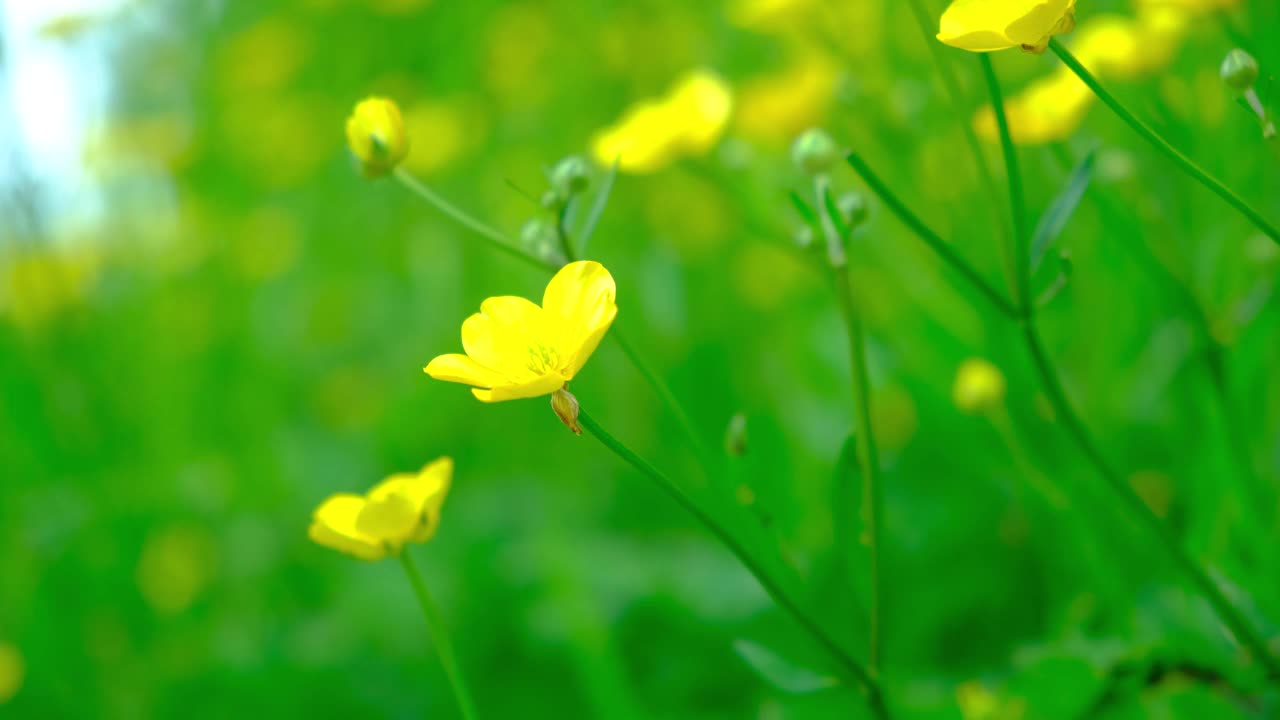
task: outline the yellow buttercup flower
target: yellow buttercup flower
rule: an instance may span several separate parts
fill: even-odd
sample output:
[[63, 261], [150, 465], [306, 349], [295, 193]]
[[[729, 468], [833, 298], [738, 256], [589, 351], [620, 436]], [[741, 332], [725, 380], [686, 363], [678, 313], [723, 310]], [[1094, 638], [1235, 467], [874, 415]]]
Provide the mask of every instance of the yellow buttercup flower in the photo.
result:
[[433, 537], [438, 526], [441, 508], [451, 483], [453, 468], [453, 460], [445, 456], [430, 463], [417, 473], [401, 473], [390, 476], [362, 496], [344, 493], [333, 495], [316, 509], [308, 535], [314, 542], [364, 560], [375, 561], [399, 553], [405, 544], [426, 542]]
[[1070, 32], [1075, 27], [1074, 12], [1075, 0], [954, 0], [941, 17], [938, 39], [948, 45], [975, 52], [987, 52], [1017, 47], [1032, 52], [1043, 52], [1052, 36]]
[[523, 298], [509, 296], [489, 298], [482, 303], [480, 312], [469, 317], [462, 325], [462, 343], [466, 353], [436, 356], [423, 370], [435, 379], [471, 385], [474, 396], [485, 403], [549, 395], [563, 389], [583, 367], [611, 325], [617, 313], [615, 282], [606, 268], [594, 261], [580, 261], [566, 265], [554, 276], [545, 289], [541, 306]]
[[1006, 389], [1006, 382], [999, 368], [982, 358], [972, 358], [964, 362], [959, 368], [953, 388], [953, 399], [957, 407], [965, 413], [978, 414], [997, 407], [1003, 402]]
[[360, 162], [364, 174], [371, 178], [379, 177], [388, 173], [406, 157], [409, 151], [409, 142], [400, 110], [394, 102], [384, 98], [370, 97], [357, 104], [346, 122], [346, 133], [349, 147]]
[[621, 170], [636, 173], [655, 172], [682, 156], [703, 154], [713, 147], [723, 133], [733, 110], [733, 96], [729, 87], [721, 77], [707, 70], [695, 70], [682, 77], [663, 98], [641, 101], [626, 111], [618, 122], [596, 133], [591, 143], [594, 157], [603, 165], [611, 165], [617, 161]]

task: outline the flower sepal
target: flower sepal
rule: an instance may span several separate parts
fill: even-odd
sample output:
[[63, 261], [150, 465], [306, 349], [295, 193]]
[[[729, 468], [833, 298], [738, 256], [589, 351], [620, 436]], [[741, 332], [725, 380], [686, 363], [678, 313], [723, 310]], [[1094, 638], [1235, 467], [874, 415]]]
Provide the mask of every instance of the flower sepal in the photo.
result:
[[562, 422], [575, 434], [581, 436], [583, 433], [578, 421], [580, 407], [578, 400], [565, 386], [552, 393], [550, 402], [553, 410]]

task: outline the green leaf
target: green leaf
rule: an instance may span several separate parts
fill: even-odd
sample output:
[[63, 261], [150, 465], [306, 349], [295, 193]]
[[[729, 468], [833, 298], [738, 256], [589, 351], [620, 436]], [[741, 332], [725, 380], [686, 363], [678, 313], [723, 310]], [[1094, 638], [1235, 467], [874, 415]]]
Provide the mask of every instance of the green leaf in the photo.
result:
[[789, 191], [788, 196], [801, 218], [817, 235], [821, 234], [820, 220], [816, 210], [811, 206], [795, 191]]
[[839, 684], [838, 679], [797, 664], [790, 660], [782, 657], [766, 647], [745, 639], [738, 639], [733, 644], [735, 652], [765, 681], [777, 689], [792, 694], [807, 694], [834, 687]]
[[596, 195], [580, 232], [580, 240], [579, 255], [585, 258], [589, 240], [603, 215], [608, 203], [612, 189], [617, 177], [619, 169], [619, 159], [615, 160]]
[[1081, 161], [1068, 177], [1066, 185], [1043, 214], [1034, 232], [1031, 248], [1032, 273], [1039, 267], [1048, 249], [1064, 229], [1077, 208], [1093, 176], [1096, 153], [1091, 151]]

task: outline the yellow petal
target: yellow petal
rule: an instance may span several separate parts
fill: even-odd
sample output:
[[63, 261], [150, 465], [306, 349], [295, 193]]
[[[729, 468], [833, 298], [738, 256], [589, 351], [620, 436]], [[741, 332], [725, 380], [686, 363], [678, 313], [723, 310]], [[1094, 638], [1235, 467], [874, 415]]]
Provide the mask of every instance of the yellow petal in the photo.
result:
[[680, 126], [683, 148], [695, 154], [705, 153], [718, 141], [727, 124], [733, 109], [732, 94], [728, 84], [718, 75], [703, 68], [691, 72], [682, 77], [670, 94], [668, 101], [669, 111]]
[[547, 370], [546, 364], [551, 361], [543, 358], [536, 350], [542, 349], [553, 350], [557, 339], [548, 332], [542, 309], [525, 298], [505, 296], [486, 299], [482, 304], [480, 312], [468, 318], [462, 326], [462, 342], [467, 355], [482, 365], [500, 373], [509, 382], [529, 381]]
[[946, 44], [976, 52], [985, 52], [1021, 46], [1039, 46], [1055, 33], [1069, 30], [1064, 24], [1066, 18], [1074, 7], [1074, 0], [955, 0], [942, 15], [938, 39]]
[[415, 526], [405, 539], [410, 542], [425, 542], [433, 536], [438, 525], [440, 510], [451, 483], [453, 464], [452, 458], [444, 457], [430, 463], [417, 473], [402, 473], [391, 476], [372, 489], [368, 495], [371, 501], [383, 500], [393, 494], [398, 494], [410, 503], [416, 521]]
[[356, 530], [362, 534], [387, 544], [397, 549], [406, 542], [413, 533], [418, 523], [418, 518], [413, 502], [405, 495], [403, 480], [397, 480], [389, 491], [376, 498], [367, 496], [365, 504], [356, 517]]
[[646, 101], [629, 108], [616, 123], [596, 133], [591, 142], [593, 155], [601, 165], [610, 166], [617, 162], [620, 170], [633, 173], [646, 173], [653, 172], [669, 164], [678, 153], [680, 140], [677, 124], [666, 103], [654, 101]]
[[387, 548], [377, 540], [359, 531], [356, 526], [358, 517], [366, 504], [365, 498], [349, 494], [337, 494], [329, 498], [315, 511], [308, 535], [316, 543], [361, 559], [373, 561], [386, 557]]
[[557, 373], [551, 373], [517, 384], [496, 386], [490, 389], [473, 388], [472, 393], [477, 399], [488, 403], [542, 396], [550, 394], [563, 387], [566, 383], [566, 378]]
[[507, 382], [506, 376], [482, 365], [466, 355], [456, 354], [447, 354], [435, 357], [424, 369], [424, 372], [435, 379], [472, 385], [479, 387], [490, 387]]
[[562, 371], [566, 380], [574, 377], [594, 351], [616, 316], [616, 284], [606, 268], [594, 261], [579, 261], [564, 266], [549, 283], [544, 293], [542, 306], [548, 323], [556, 325], [563, 357]]

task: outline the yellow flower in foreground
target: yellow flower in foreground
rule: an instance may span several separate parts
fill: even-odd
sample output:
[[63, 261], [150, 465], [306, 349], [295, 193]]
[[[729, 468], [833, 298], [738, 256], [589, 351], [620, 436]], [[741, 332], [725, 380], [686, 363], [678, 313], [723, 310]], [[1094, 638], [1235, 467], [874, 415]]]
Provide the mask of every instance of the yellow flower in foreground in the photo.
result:
[[1069, 32], [1075, 27], [1074, 12], [1075, 0], [954, 0], [941, 17], [938, 39], [948, 45], [975, 52], [986, 52], [1016, 47], [1033, 52], [1043, 52], [1052, 36]]
[[704, 154], [718, 141], [728, 123], [733, 107], [732, 91], [721, 77], [707, 70], [697, 70], [684, 75], [664, 97], [640, 102], [628, 109], [618, 122], [596, 133], [591, 143], [594, 157], [603, 165], [609, 166], [617, 161], [621, 170], [637, 173], [658, 171], [682, 155]]
[[1004, 400], [1006, 385], [1004, 377], [998, 368], [986, 360], [979, 358], [972, 358], [964, 362], [959, 368], [953, 388], [953, 401], [960, 410], [967, 413], [976, 414], [998, 407]]
[[596, 261], [579, 261], [564, 266], [547, 285], [541, 306], [523, 298], [508, 296], [489, 298], [482, 303], [480, 312], [469, 317], [462, 325], [462, 344], [467, 354], [449, 354], [436, 357], [423, 369], [432, 378], [471, 385], [474, 396], [486, 403], [548, 395], [563, 389], [580, 370], [596, 348], [616, 316], [616, 286], [610, 273]]
[[394, 102], [384, 98], [370, 97], [357, 104], [346, 123], [346, 133], [349, 147], [360, 162], [364, 174], [371, 178], [383, 176], [389, 172], [407, 156], [409, 149], [409, 142], [400, 110]]
[[308, 535], [314, 542], [364, 560], [375, 561], [399, 553], [405, 544], [426, 542], [434, 536], [439, 523], [440, 511], [451, 483], [453, 467], [453, 460], [445, 456], [430, 463], [417, 473], [401, 473], [390, 476], [373, 488], [364, 496], [342, 493], [331, 496], [315, 511]]

